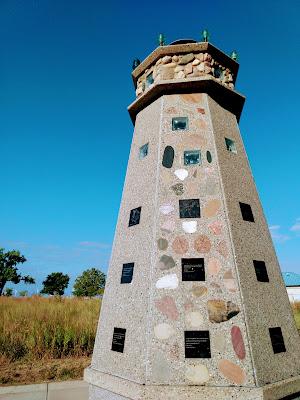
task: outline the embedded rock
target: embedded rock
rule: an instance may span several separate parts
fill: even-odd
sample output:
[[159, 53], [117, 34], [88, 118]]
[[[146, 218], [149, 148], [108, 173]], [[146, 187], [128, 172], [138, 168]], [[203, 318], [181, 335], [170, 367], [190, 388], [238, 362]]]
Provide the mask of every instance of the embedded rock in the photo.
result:
[[190, 54], [183, 55], [179, 61], [179, 65], [184, 65], [189, 63], [193, 61], [195, 57], [194, 54], [190, 53]]
[[201, 297], [207, 294], [208, 291], [207, 287], [198, 285], [194, 284], [196, 285], [193, 285], [192, 289], [190, 289], [190, 290], [195, 297]]
[[171, 63], [172, 61], [172, 57], [167, 55], [163, 57], [162, 60], [162, 64], [164, 64]]
[[193, 328], [199, 328], [203, 323], [203, 316], [199, 313], [201, 312], [193, 311], [191, 312], [189, 312], [186, 316], [186, 321], [187, 325]]
[[176, 264], [173, 258], [173, 257], [165, 255], [164, 255], [160, 257], [159, 265], [159, 269], [162, 270], [168, 270], [174, 267], [175, 267]]
[[209, 372], [206, 366], [204, 365], [199, 364], [197, 365], [191, 365], [187, 366], [186, 373], [186, 379], [194, 384], [201, 385], [205, 383], [210, 380]]
[[245, 381], [246, 379], [246, 375], [244, 371], [237, 365], [228, 360], [220, 360], [218, 365], [220, 371], [224, 377], [228, 379], [231, 383], [238, 385], [242, 385]]
[[191, 74], [193, 71], [193, 67], [191, 63], [190, 63], [186, 65], [184, 69], [185, 74]]
[[156, 299], [155, 304], [158, 310], [164, 315], [171, 320], [177, 320], [179, 316], [179, 313], [176, 306], [175, 302], [173, 298], [169, 296], [165, 296], [160, 299], [161, 300], [157, 300]]
[[214, 323], [218, 323], [225, 322], [229, 320], [235, 316], [240, 312], [240, 310], [237, 305], [231, 302], [230, 301], [226, 302], [222, 300], [210, 300], [208, 301], [207, 302], [207, 306], [209, 317], [209, 321]]
[[178, 183], [172, 186], [171, 187], [175, 194], [178, 195], [178, 196], [183, 194], [184, 192], [184, 187], [182, 183]]
[[189, 246], [187, 241], [184, 236], [177, 236], [173, 242], [172, 247], [175, 253], [178, 254], [185, 254], [187, 251]]
[[175, 329], [170, 325], [166, 323], [162, 323], [157, 325], [154, 327], [154, 333], [157, 338], [161, 340], [165, 340], [171, 337], [175, 333]]
[[159, 238], [157, 241], [158, 246], [159, 250], [163, 250], [167, 249], [168, 245], [168, 241], [167, 240], [163, 238]]
[[179, 284], [178, 278], [176, 274], [168, 274], [170, 275], [166, 275], [159, 279], [158, 280], [156, 284], [156, 288], [159, 289], [176, 289], [178, 286], [178, 282]]
[[231, 338], [233, 347], [236, 354], [238, 358], [242, 360], [245, 358], [246, 354], [243, 338], [242, 333], [239, 327], [235, 326], [234, 325], [231, 329]]
[[210, 251], [211, 247], [211, 243], [209, 239], [206, 235], [199, 235], [194, 242], [194, 247], [197, 252], [202, 253], [207, 253]]

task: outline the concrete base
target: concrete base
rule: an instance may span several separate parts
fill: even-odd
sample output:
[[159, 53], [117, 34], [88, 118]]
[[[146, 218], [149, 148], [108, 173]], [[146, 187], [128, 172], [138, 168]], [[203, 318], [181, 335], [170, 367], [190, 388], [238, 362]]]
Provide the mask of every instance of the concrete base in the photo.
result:
[[195, 386], [175, 386], [153, 385], [144, 385], [100, 372], [90, 368], [86, 368], [84, 378], [90, 385], [89, 396], [89, 400], [181, 400], [202, 399], [225, 400], [271, 400], [296, 399], [300, 400], [300, 376], [261, 387], [239, 387], [235, 386], [223, 387]]

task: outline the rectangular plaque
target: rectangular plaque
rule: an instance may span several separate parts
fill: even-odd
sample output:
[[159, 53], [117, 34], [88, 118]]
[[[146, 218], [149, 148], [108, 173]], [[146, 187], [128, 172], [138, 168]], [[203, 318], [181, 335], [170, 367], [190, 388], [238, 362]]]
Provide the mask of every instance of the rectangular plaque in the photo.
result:
[[130, 227], [139, 224], [140, 220], [141, 212], [141, 207], [137, 207], [139, 208], [132, 209], [130, 212], [129, 224], [127, 225]]
[[210, 340], [209, 331], [185, 331], [185, 358], [211, 358], [210, 344]]
[[111, 350], [114, 351], [123, 353], [124, 349], [125, 339], [126, 329], [120, 328], [114, 328], [113, 338], [112, 341], [112, 345]]
[[121, 279], [121, 284], [131, 283], [132, 281], [134, 265], [134, 263], [125, 263], [127, 264], [123, 264], [122, 274]]
[[240, 207], [243, 220], [251, 222], [255, 222], [251, 207], [249, 204], [244, 203], [240, 202]]
[[262, 261], [253, 260], [253, 262], [256, 274], [257, 280], [260, 282], [269, 282], [269, 279], [265, 263], [266, 262]]
[[183, 258], [182, 261], [182, 281], [205, 281], [205, 274], [204, 259], [202, 258]]
[[179, 200], [179, 206], [180, 218], [200, 218], [200, 203], [199, 199], [188, 199], [186, 200]]
[[273, 328], [269, 328], [269, 331], [272, 344], [273, 350], [275, 354], [283, 352], [286, 352], [286, 350], [283, 337], [281, 328], [279, 327], [275, 327]]

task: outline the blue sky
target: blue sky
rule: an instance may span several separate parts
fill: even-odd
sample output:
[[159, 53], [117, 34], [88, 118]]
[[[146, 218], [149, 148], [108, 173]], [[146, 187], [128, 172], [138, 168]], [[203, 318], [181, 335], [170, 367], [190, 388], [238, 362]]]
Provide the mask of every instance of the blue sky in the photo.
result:
[[202, 29], [207, 27], [211, 34], [211, 42], [225, 52], [238, 49], [240, 64], [237, 89], [247, 97], [240, 126], [260, 196], [273, 237], [282, 270], [300, 272], [300, 208], [299, 149], [300, 145], [299, 100], [299, 25], [300, 1], [289, 0], [287, 8], [278, 0], [191, 2], [184, 4], [178, 1], [118, 1], [104, 2], [89, 0], [0, 0], [0, 125], [1, 149], [0, 246], [8, 249], [19, 248], [29, 260], [20, 269], [36, 277], [37, 285], [29, 290], [38, 290], [47, 274], [54, 271], [68, 272], [73, 279], [87, 267], [96, 266], [106, 271], [108, 264], [133, 130], [126, 108], [134, 100], [134, 90], [131, 78], [131, 68], [133, 57], [145, 58], [155, 47], [158, 32], [164, 32], [168, 43], [179, 38], [193, 38], [199, 40]]

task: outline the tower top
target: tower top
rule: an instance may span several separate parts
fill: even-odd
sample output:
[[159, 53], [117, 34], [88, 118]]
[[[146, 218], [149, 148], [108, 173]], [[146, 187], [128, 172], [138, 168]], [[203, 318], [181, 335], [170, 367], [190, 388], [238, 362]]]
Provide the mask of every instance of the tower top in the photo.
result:
[[128, 109], [132, 119], [134, 122], [137, 113], [156, 99], [164, 94], [196, 92], [205, 92], [222, 104], [226, 108], [236, 115], [237, 119], [240, 117], [245, 99], [242, 95], [235, 91], [235, 83], [239, 67], [236, 54], [233, 58], [223, 52], [208, 42], [197, 42], [192, 39], [180, 39], [173, 42], [169, 45], [159, 46], [140, 63], [135, 63], [132, 76], [136, 92], [137, 99], [130, 105]]

